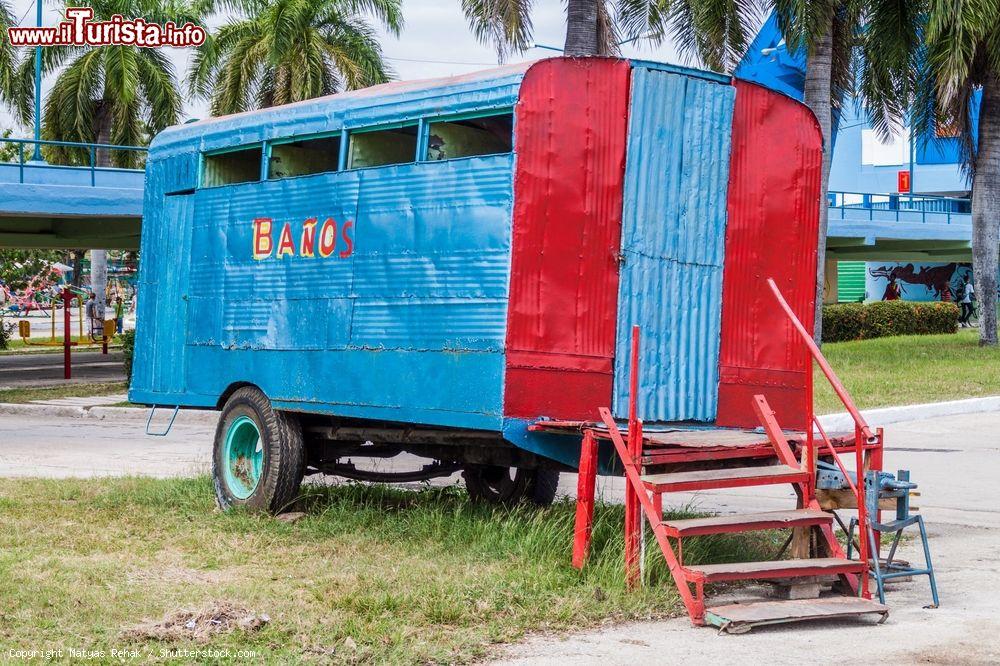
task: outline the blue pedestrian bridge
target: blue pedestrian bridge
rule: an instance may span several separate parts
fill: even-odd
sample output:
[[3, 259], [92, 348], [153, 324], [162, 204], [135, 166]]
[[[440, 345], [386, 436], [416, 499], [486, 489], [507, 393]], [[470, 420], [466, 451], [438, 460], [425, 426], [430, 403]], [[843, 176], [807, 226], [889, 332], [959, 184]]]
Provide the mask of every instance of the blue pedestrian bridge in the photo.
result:
[[[144, 170], [96, 166], [101, 151], [127, 150], [144, 152], [144, 148], [110, 145], [0, 138], [0, 149], [5, 142], [16, 147], [15, 162], [0, 164], [0, 247], [71, 249], [138, 249], [143, 205]], [[878, 260], [971, 261], [971, 219], [968, 200], [934, 196], [832, 192], [828, 196], [829, 215], [828, 258], [838, 260]], [[86, 166], [61, 166], [31, 159], [37, 145], [44, 149], [72, 149], [77, 155], [87, 155]]]

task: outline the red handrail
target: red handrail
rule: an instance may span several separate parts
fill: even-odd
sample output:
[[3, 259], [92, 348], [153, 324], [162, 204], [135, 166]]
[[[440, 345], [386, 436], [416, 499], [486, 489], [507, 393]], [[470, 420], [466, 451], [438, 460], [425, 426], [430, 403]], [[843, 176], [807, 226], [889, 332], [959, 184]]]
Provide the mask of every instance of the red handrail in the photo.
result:
[[783, 310], [806, 344], [812, 357], [817, 363], [848, 412], [865, 437], [869, 441], [875, 440], [876, 436], [860, 413], [850, 396], [814, 341], [811, 333], [807, 331], [784, 298], [773, 279], [768, 278], [767, 282]]
[[[857, 483], [852, 483], [844, 465], [816, 418], [812, 416], [807, 439], [809, 445], [807, 453], [812, 468], [813, 447], [812, 442], [813, 423], [818, 427], [822, 438], [837, 464], [847, 479], [856, 499], [861, 536], [859, 540], [859, 557], [865, 568], [861, 578], [861, 592], [863, 597], [870, 598], [868, 569], [869, 563], [869, 546], [867, 538], [868, 517], [865, 502], [864, 468], [863, 453], [864, 445], [878, 439], [858, 410], [852, 399], [814, 341], [811, 333], [804, 327], [783, 296], [773, 279], [768, 278], [767, 282], [780, 306], [805, 343], [812, 358], [816, 362], [855, 423], [855, 452], [857, 475]], [[811, 375], [811, 367], [806, 372]]]

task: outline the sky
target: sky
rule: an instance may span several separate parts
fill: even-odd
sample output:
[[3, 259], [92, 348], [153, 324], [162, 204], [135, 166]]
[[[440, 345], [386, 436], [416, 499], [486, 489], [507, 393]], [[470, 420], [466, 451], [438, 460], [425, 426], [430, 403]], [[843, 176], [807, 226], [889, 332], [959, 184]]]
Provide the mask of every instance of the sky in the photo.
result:
[[[480, 44], [470, 32], [460, 8], [460, 0], [402, 0], [405, 24], [399, 38], [380, 31], [380, 37], [386, 59], [398, 78], [403, 80], [455, 75], [488, 68], [499, 63], [492, 47]], [[536, 0], [532, 18], [536, 43], [558, 47], [563, 45], [565, 37], [565, 10], [561, 0]], [[626, 56], [686, 65], [671, 42], [667, 41], [659, 47], [634, 44], [622, 45], [622, 54]], [[36, 4], [31, 0], [13, 0], [12, 7], [21, 25], [35, 25]], [[167, 49], [179, 78], [183, 79], [192, 52], [186, 49]], [[188, 98], [185, 90], [185, 119], [207, 117], [207, 103], [202, 100]], [[43, 25], [54, 25], [61, 19], [60, 4], [43, 3]], [[556, 55], [554, 51], [536, 48], [514, 56], [509, 61], [533, 60]], [[0, 108], [0, 127], [14, 127], [14, 121], [5, 109]], [[224, 16], [211, 19], [208, 26], [219, 25], [227, 20]], [[43, 97], [51, 83], [52, 77], [47, 77], [43, 84]], [[21, 134], [30, 134], [30, 130], [22, 129]]]

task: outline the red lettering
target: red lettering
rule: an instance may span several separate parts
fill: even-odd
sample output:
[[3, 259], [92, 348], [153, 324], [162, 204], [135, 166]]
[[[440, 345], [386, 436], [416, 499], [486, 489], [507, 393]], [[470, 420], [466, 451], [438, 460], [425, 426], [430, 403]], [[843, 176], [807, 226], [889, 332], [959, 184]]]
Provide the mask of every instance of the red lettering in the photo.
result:
[[271, 235], [272, 225], [272, 218], [262, 218], [253, 219], [253, 257], [259, 260], [270, 256], [273, 248], [273, 243]]
[[326, 219], [321, 228], [319, 238], [319, 253], [321, 257], [326, 258], [332, 255], [336, 248], [337, 238], [337, 223], [332, 217]]
[[290, 225], [290, 223], [286, 222], [283, 227], [281, 232], [276, 257], [281, 258], [287, 255], [292, 256], [294, 255], [295, 245], [292, 236]]
[[353, 226], [353, 222], [349, 220], [344, 223], [342, 230], [342, 237], [347, 246], [345, 250], [343, 250], [338, 254], [342, 258], [347, 258], [353, 253], [353, 239], [348, 233], [349, 229]]
[[315, 243], [317, 218], [308, 218], [303, 225], [300, 248], [300, 256], [307, 257], [314, 257], [314, 253]]

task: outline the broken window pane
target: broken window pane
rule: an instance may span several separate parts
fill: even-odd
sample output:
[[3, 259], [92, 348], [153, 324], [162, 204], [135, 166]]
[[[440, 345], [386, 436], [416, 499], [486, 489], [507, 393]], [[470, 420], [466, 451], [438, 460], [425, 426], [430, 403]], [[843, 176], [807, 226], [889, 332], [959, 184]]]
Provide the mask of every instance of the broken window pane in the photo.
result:
[[337, 171], [338, 167], [341, 140], [339, 135], [320, 138], [297, 140], [292, 142], [271, 144], [268, 168], [268, 179], [274, 179]]
[[210, 187], [247, 182], [257, 181], [260, 177], [261, 157], [261, 146], [256, 147], [204, 155], [201, 187]]
[[417, 124], [385, 130], [350, 132], [348, 168], [362, 168], [415, 162], [417, 138]]
[[427, 153], [424, 159], [432, 161], [512, 152], [512, 139], [513, 117], [510, 113], [499, 115], [462, 120], [434, 122], [429, 124]]

